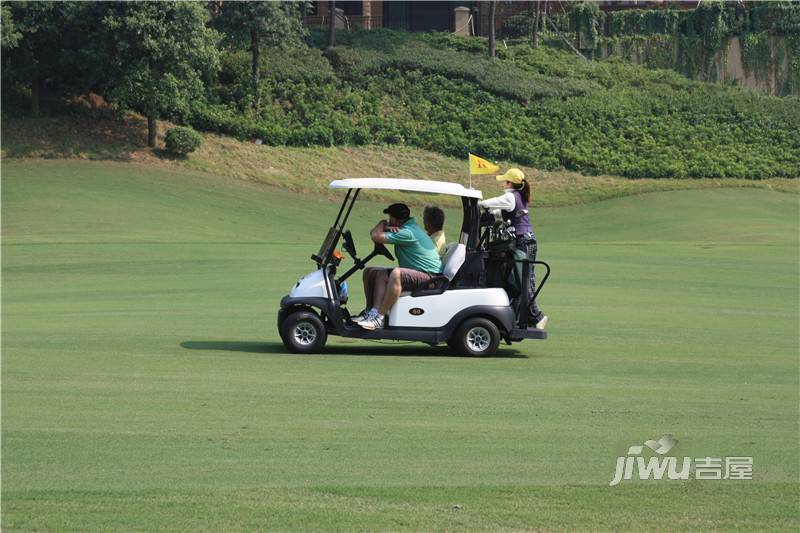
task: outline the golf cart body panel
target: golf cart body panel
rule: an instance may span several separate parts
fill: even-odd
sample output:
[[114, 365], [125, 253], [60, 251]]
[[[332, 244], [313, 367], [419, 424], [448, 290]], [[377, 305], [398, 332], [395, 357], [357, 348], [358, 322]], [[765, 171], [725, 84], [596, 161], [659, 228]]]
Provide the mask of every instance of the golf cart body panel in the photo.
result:
[[[374, 340], [400, 340], [425, 342], [433, 345], [446, 342], [453, 348], [469, 355], [484, 356], [493, 354], [502, 338], [508, 343], [529, 339], [546, 339], [547, 332], [527, 326], [527, 293], [510, 300], [508, 288], [487, 283], [487, 267], [491, 265], [489, 244], [497, 233], [480, 229], [486, 225], [480, 214], [478, 200], [483, 197], [480, 191], [452, 183], [422, 180], [379, 178], [333, 180], [329, 187], [348, 190], [334, 223], [329, 229], [318, 253], [311, 256], [318, 268], [298, 280], [290, 293], [282, 299], [278, 316], [278, 329], [286, 347], [294, 353], [312, 353], [323, 348], [328, 335]], [[443, 273], [413, 290], [402, 293], [388, 314], [385, 327], [372, 330], [363, 329], [352, 321], [350, 312], [344, 306], [347, 302], [346, 280], [379, 254], [394, 262], [394, 257], [384, 245], [375, 242], [373, 252], [362, 258], [358, 257], [353, 237], [345, 226], [361, 189], [395, 190], [457, 196], [461, 198], [463, 217], [458, 240], [445, 256]], [[353, 266], [337, 277], [337, 269], [345, 256], [335, 248], [340, 242], [353, 260]], [[524, 263], [524, 271], [529, 272], [533, 261], [510, 259], [507, 263]], [[540, 291], [549, 274], [549, 265], [536, 261], [547, 267], [547, 273], [538, 285]], [[530, 281], [523, 275], [524, 289]]]
[[328, 291], [325, 276], [324, 269], [319, 269], [309, 273], [298, 281], [291, 291], [289, 296], [293, 298], [300, 298], [304, 297], [315, 298], [328, 298], [330, 295]]
[[[451, 289], [436, 295], [420, 296], [413, 296], [411, 292], [403, 292], [389, 312], [388, 327], [423, 328], [440, 328], [445, 326], [462, 311], [471, 307], [492, 308], [507, 308], [510, 304], [506, 291], [500, 288], [479, 288], [475, 289]], [[314, 302], [316, 308], [322, 300], [338, 301], [337, 295], [330, 288], [335, 286], [335, 280], [325, 277], [331, 273], [328, 269], [317, 269], [299, 280], [287, 298], [281, 304], [283, 308], [291, 302], [298, 306], [305, 302]], [[490, 315], [501, 320], [501, 325], [505, 325], [505, 315], [492, 312]], [[328, 316], [332, 312], [326, 308]], [[475, 302], [481, 302], [478, 307]], [[347, 333], [345, 328], [342, 332]]]
[[389, 327], [441, 327], [447, 324], [458, 312], [471, 306], [478, 302], [485, 306], [498, 307], [508, 307], [510, 303], [506, 292], [500, 288], [478, 288], [476, 289], [456, 289], [448, 290], [438, 295], [414, 297], [407, 293], [403, 293], [390, 311], [388, 323]]

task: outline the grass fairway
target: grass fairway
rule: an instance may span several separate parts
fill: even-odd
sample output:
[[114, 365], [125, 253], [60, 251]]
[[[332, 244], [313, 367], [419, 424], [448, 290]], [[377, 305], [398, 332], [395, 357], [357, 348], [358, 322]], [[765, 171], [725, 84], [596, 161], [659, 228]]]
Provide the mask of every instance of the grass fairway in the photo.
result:
[[[463, 359], [420, 344], [382, 344], [331, 339], [326, 355], [298, 356], [284, 354], [275, 327], [278, 302], [300, 275], [314, 268], [311, 259], [339, 205], [243, 181], [196, 176], [186, 169], [160, 170], [133, 163], [12, 161], [3, 163], [2, 430], [2, 530], [503, 529], [798, 529], [798, 195], [753, 189], [675, 191], [534, 211], [541, 255], [555, 270], [540, 303], [552, 319], [550, 340], [506, 346], [492, 359]], [[617, 455], [665, 432], [677, 437], [676, 457], [753, 456], [753, 481], [636, 481], [609, 487]], [[357, 245], [367, 250], [367, 226], [379, 216], [378, 204], [363, 203], [355, 214]]]

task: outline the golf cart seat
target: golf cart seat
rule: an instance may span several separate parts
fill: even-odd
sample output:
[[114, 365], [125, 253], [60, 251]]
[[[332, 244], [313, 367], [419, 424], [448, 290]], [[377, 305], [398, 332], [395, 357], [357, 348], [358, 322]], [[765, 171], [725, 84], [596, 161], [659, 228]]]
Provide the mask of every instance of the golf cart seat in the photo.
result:
[[455, 243], [448, 246], [447, 251], [443, 259], [443, 273], [429, 280], [420, 284], [415, 290], [410, 293], [411, 297], [437, 295], [445, 292], [465, 261], [466, 255], [466, 246], [461, 243]]

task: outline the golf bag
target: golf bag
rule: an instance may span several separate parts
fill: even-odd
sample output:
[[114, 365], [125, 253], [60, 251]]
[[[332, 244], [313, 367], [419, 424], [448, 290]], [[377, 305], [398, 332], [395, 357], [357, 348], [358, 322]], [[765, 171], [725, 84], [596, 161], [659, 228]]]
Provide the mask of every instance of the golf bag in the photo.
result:
[[498, 287], [504, 289], [512, 302], [518, 299], [524, 286], [521, 260], [527, 259], [525, 252], [517, 248], [514, 240], [505, 240], [490, 243], [487, 247], [488, 254], [486, 268], [487, 287]]

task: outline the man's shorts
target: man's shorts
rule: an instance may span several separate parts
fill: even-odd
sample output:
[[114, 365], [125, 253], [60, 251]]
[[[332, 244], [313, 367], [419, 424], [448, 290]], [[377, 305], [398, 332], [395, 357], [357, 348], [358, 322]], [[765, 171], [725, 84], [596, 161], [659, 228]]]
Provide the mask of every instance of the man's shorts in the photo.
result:
[[430, 280], [433, 276], [428, 273], [406, 268], [396, 268], [400, 272], [401, 286], [403, 291], [414, 291], [420, 284]]

